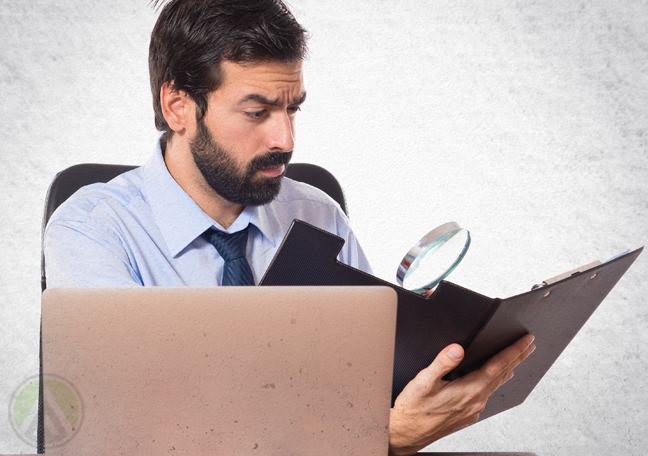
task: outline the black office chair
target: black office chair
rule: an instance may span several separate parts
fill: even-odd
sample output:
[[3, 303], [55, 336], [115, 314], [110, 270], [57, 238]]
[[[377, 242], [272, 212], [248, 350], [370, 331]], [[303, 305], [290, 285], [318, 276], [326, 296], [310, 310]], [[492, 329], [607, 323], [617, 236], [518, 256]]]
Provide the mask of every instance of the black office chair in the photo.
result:
[[[96, 164], [78, 164], [70, 167], [60, 172], [54, 177], [46, 196], [42, 228], [42, 236], [53, 212], [74, 193], [82, 187], [94, 183], [106, 183], [121, 174], [136, 168], [136, 166], [126, 165]], [[303, 163], [296, 163], [288, 165], [286, 176], [292, 179], [309, 184], [325, 192], [335, 200], [346, 214], [347, 210], [344, 194], [339, 183], [333, 175], [325, 169], [316, 165]], [[43, 379], [42, 374], [42, 336], [39, 356], [40, 370], [37, 441], [37, 449], [39, 455], [44, 453], [44, 420], [42, 396]], [[46, 280], [44, 254], [42, 250], [41, 261], [41, 286], [43, 292], [46, 288]]]

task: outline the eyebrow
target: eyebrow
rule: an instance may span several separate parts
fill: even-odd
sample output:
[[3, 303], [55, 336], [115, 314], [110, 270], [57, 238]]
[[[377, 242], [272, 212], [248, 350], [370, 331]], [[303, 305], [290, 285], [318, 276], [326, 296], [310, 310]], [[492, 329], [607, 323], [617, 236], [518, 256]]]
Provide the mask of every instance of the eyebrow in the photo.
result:
[[[252, 93], [254, 94], [249, 94], [242, 98], [238, 103], [239, 105], [250, 101], [265, 105], [272, 106], [279, 106], [280, 102], [280, 99], [271, 100], [262, 95]], [[306, 92], [304, 91], [300, 96], [300, 97], [294, 100], [289, 104], [293, 105], [302, 104], [306, 98]]]

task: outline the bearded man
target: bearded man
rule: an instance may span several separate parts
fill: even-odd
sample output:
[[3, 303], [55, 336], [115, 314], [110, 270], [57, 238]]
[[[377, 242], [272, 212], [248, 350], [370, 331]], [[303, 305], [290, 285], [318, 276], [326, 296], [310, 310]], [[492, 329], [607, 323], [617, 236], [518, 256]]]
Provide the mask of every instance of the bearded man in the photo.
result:
[[[294, 121], [306, 95], [301, 65], [306, 53], [306, 33], [281, 0], [173, 0], [164, 6], [152, 33], [149, 57], [150, 76], [156, 127], [163, 132], [148, 163], [105, 184], [97, 184], [81, 189], [54, 213], [45, 232], [44, 251], [48, 287], [81, 286], [216, 286], [228, 284], [256, 284], [261, 279], [293, 220], [300, 219], [346, 239], [338, 260], [369, 273], [371, 268], [339, 205], [319, 190], [283, 177], [294, 147]], [[440, 379], [460, 362], [464, 352], [456, 343], [446, 348], [429, 367], [422, 371], [400, 394], [390, 418], [390, 450], [392, 454], [412, 454], [432, 442], [476, 421], [490, 394], [512, 376], [512, 369], [535, 348], [529, 335], [494, 357], [480, 370], [450, 383]], [[225, 274], [225, 261], [216, 246], [217, 238], [232, 235], [245, 243], [245, 260], [237, 283]]]

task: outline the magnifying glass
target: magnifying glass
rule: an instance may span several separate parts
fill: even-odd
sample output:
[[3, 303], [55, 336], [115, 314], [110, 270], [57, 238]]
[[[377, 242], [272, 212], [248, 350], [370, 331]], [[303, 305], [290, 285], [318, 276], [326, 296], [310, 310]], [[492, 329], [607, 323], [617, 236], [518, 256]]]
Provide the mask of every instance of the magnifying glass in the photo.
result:
[[410, 249], [401, 262], [397, 271], [397, 281], [399, 285], [416, 293], [423, 293], [434, 288], [437, 284], [448, 276], [458, 265], [464, 257], [470, 245], [471, 239], [469, 231], [462, 228], [455, 222], [449, 222], [438, 227], [428, 233], [415, 245]]

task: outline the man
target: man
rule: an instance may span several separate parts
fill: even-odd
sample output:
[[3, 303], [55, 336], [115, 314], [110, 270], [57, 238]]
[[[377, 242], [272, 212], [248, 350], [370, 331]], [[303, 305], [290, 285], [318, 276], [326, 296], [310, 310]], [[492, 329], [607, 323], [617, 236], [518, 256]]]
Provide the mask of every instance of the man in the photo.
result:
[[[48, 286], [205, 286], [258, 283], [291, 223], [296, 217], [345, 238], [346, 242], [339, 259], [346, 264], [370, 272], [369, 265], [340, 207], [318, 189], [283, 178], [294, 147], [294, 120], [306, 96], [301, 66], [306, 52], [306, 32], [280, 0], [173, 0], [164, 7], [152, 33], [149, 61], [156, 127], [164, 133], [147, 165], [120, 176], [108, 184], [99, 184], [80, 190], [54, 213], [46, 230], [44, 247]], [[412, 454], [432, 442], [476, 421], [490, 394], [512, 376], [512, 369], [534, 350], [531, 336], [527, 336], [491, 359], [482, 369], [450, 383], [440, 379], [460, 362], [464, 352], [456, 343], [446, 348], [429, 367], [422, 371], [399, 395], [390, 418], [390, 450], [392, 454]], [[245, 253], [244, 258], [229, 259], [225, 251], [234, 241]]]

